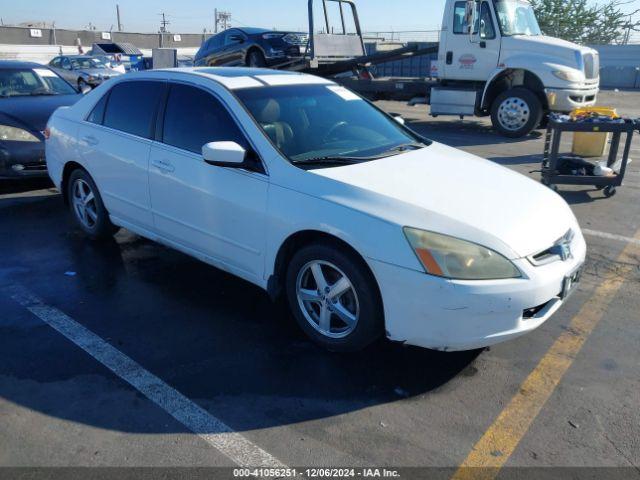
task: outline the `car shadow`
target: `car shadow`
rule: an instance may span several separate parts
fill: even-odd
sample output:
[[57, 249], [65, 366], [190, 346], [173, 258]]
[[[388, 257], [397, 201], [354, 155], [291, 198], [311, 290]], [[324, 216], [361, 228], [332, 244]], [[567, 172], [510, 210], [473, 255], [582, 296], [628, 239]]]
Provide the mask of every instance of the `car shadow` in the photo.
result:
[[[264, 291], [238, 278], [182, 254], [123, 231], [109, 242], [91, 243], [72, 226], [59, 196], [48, 201], [22, 204], [0, 211], [0, 246], [6, 259], [0, 283], [17, 283], [28, 287], [48, 304], [53, 305], [102, 338], [187, 397], [215, 411], [215, 415], [236, 430], [251, 430], [335, 416], [426, 394], [436, 394], [459, 375], [475, 375], [474, 361], [482, 351], [445, 353], [410, 347], [381, 340], [361, 352], [348, 354], [330, 353], [316, 346], [305, 337], [281, 303], [273, 304]], [[5, 305], [8, 324], [0, 322], [0, 395], [13, 403], [63, 419], [108, 429], [152, 433], [166, 430], [152, 421], [123, 423], [124, 412], [136, 405], [128, 393], [112, 409], [104, 408], [96, 415], [96, 396], [85, 383], [101, 377], [104, 388], [131, 389], [78, 348], [42, 323], [22, 320], [27, 314], [0, 294], [0, 308]], [[8, 234], [20, 230], [20, 238]]]

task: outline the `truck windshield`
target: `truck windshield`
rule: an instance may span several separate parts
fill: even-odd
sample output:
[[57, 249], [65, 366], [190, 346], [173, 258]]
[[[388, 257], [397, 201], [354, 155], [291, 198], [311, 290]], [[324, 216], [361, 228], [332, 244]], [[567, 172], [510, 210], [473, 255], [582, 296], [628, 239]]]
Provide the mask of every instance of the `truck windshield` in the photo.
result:
[[298, 85], [274, 86], [244, 89], [235, 92], [265, 133], [284, 155], [294, 164], [333, 166], [346, 163], [357, 163], [395, 155], [406, 151], [424, 148], [428, 142], [414, 134], [371, 104], [345, 88], [334, 84]]
[[533, 9], [529, 2], [518, 0], [494, 0], [495, 8], [496, 13], [502, 34], [506, 36], [520, 35], [537, 36], [542, 34]]

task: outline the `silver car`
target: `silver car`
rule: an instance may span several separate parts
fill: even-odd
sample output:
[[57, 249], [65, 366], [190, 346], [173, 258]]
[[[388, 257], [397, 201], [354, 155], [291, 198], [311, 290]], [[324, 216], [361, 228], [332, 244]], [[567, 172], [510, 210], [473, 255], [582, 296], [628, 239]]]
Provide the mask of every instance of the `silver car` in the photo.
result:
[[54, 58], [48, 65], [57, 73], [72, 84], [77, 86], [80, 91], [94, 88], [110, 78], [121, 75], [121, 72], [110, 68], [99, 58], [85, 55], [73, 55], [71, 56], [59, 56]]

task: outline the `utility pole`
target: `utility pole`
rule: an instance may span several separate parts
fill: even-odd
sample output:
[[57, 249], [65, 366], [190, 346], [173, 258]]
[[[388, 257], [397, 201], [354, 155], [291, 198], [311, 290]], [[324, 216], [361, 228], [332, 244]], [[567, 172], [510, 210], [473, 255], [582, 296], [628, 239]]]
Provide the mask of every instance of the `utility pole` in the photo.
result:
[[230, 12], [219, 11], [215, 8], [215, 30], [214, 28], [215, 33], [226, 30], [226, 29], [230, 28], [231, 16]]
[[158, 14], [162, 16], [160, 31], [162, 33], [167, 33], [167, 25], [171, 24], [170, 23], [170, 21], [166, 20], [166, 16], [164, 12], [161, 12], [163, 13]]
[[120, 11], [119, 4], [116, 4], [117, 22], [118, 28], [118, 32], [122, 32], [121, 16]]

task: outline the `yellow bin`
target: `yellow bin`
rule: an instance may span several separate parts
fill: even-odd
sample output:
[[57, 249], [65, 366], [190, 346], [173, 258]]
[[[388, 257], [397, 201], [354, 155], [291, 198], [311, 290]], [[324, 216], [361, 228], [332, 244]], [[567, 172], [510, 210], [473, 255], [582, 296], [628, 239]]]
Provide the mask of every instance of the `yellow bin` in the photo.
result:
[[[601, 157], [605, 155], [606, 150], [610, 137], [610, 133], [574, 132], [572, 154], [583, 157]], [[571, 119], [576, 120], [587, 117], [600, 117], [619, 118], [616, 109], [608, 107], [587, 107], [574, 110], [571, 114]]]

